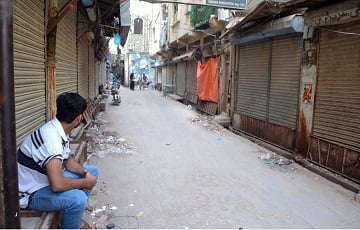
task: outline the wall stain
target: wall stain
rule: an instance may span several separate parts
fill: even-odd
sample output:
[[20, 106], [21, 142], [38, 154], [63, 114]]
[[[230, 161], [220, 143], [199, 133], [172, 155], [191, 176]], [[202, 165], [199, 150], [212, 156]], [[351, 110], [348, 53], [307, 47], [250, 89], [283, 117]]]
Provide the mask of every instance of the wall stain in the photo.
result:
[[305, 157], [307, 153], [308, 143], [307, 125], [305, 117], [303, 110], [301, 110], [299, 118], [299, 126], [298, 133], [297, 137], [296, 148], [299, 154]]

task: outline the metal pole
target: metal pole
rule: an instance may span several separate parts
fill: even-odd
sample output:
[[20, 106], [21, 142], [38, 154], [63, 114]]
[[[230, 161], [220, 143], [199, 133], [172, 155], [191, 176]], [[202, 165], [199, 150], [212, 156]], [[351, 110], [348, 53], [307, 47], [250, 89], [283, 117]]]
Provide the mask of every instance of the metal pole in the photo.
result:
[[5, 219], [5, 226], [0, 226], [2, 228], [20, 228], [19, 206], [18, 199], [18, 188], [16, 146], [15, 104], [14, 93], [14, 68], [13, 45], [13, 1], [0, 0], [0, 65], [0, 106], [1, 146], [1, 158], [0, 166], [2, 175], [3, 191], [3, 199], [4, 208], [2, 209]]

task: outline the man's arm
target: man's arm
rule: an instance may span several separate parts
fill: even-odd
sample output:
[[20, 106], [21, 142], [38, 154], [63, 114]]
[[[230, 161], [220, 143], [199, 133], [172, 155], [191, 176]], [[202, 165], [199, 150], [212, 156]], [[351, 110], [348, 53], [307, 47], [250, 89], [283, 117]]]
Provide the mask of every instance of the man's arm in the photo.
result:
[[[51, 187], [54, 192], [61, 192], [66, 191], [72, 189], [79, 189], [88, 190], [94, 187], [97, 181], [97, 177], [92, 175], [88, 172], [82, 168], [83, 172], [84, 178], [78, 179], [67, 178], [63, 176], [62, 167], [62, 162], [59, 158], [54, 158], [49, 161], [46, 166], [47, 173], [49, 181]], [[73, 160], [76, 162], [74, 159]]]
[[65, 167], [68, 171], [72, 172], [81, 176], [85, 176], [87, 170], [74, 159], [73, 156], [69, 155], [68, 159], [66, 160]]

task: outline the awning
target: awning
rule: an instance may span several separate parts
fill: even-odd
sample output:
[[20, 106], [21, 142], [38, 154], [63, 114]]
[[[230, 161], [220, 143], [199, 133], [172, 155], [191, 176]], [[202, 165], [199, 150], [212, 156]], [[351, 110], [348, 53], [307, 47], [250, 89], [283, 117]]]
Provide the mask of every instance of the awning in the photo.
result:
[[88, 18], [91, 23], [88, 29], [90, 30], [94, 30], [95, 36], [99, 32], [98, 27], [101, 27], [105, 36], [112, 37], [115, 31], [120, 31], [122, 41], [121, 44], [125, 44], [129, 30], [131, 25], [130, 6], [130, 0], [121, 0], [117, 1], [111, 0], [80, 0], [79, 3], [79, 8], [83, 14], [88, 16]]
[[149, 66], [152, 68], [159, 68], [164, 67], [169, 65], [169, 63], [165, 62], [162, 63]]
[[241, 17], [235, 17], [231, 19], [229, 23], [226, 27], [228, 30], [220, 36], [220, 39], [225, 37], [229, 35], [249, 22], [257, 20], [263, 18], [267, 16], [271, 16], [279, 12], [283, 13], [291, 11], [293, 13], [297, 13], [296, 11], [300, 12], [304, 10], [304, 8], [311, 7], [315, 7], [319, 5], [323, 4], [327, 2], [327, 0], [277, 0], [269, 1], [257, 0], [248, 1], [247, 9], [243, 12]]
[[177, 56], [172, 59], [172, 62], [176, 62], [185, 61], [191, 60], [193, 57], [193, 55], [194, 51], [191, 51], [187, 52], [181, 55]]
[[237, 45], [241, 45], [251, 43], [262, 42], [260, 41], [266, 40], [272, 37], [278, 36], [295, 33], [302, 33], [304, 30], [304, 19], [302, 15], [295, 14], [285, 17], [260, 25], [249, 30], [245, 32], [236, 32], [229, 36], [229, 40], [232, 44]]
[[122, 39], [121, 41], [121, 45], [124, 46], [126, 42], [131, 25], [130, 5], [130, 1], [128, 0], [120, 4], [120, 25], [121, 23], [120, 34]]
[[260, 13], [268, 6], [268, 2], [265, 3], [264, 1], [260, 0], [254, 0], [250, 2], [249, 1], [248, 8], [244, 11], [243, 16], [239, 17], [235, 17], [232, 19], [230, 21], [226, 27], [228, 30], [220, 36], [220, 40], [221, 39], [226, 36], [235, 31], [236, 29], [250, 21], [261, 17], [265, 15], [261, 14]]
[[121, 22], [121, 26], [131, 26], [131, 22], [130, 7], [130, 1], [128, 0], [126, 1], [121, 3], [120, 6], [120, 12]]
[[195, 5], [220, 8], [226, 9], [241, 10], [242, 10], [247, 7], [246, 6], [247, 0], [221, 0], [223, 1], [215, 0], [143, 0], [141, 1], [148, 2], [153, 4], [160, 3], [172, 3], [190, 5], [194, 6]]

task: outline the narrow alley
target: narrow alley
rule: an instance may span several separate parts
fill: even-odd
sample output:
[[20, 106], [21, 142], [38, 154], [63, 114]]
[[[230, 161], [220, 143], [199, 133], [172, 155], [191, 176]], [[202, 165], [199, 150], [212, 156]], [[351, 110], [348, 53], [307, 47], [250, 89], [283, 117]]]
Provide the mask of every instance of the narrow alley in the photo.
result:
[[214, 124], [208, 117], [197, 112], [191, 107], [170, 98], [155, 90], [131, 91], [127, 88], [121, 87], [120, 92], [122, 99], [121, 106], [112, 105], [110, 96], [107, 100], [105, 111], [99, 114], [96, 127], [89, 130], [87, 137], [92, 148], [88, 155], [88, 162], [99, 166], [100, 174], [97, 186], [90, 200], [88, 209], [83, 218], [90, 223], [95, 223], [97, 228], [175, 228], [179, 229], [202, 228], [354, 228], [360, 228], [360, 203], [356, 202], [354, 193], [339, 186], [289, 160], [280, 157], [244, 138]]

